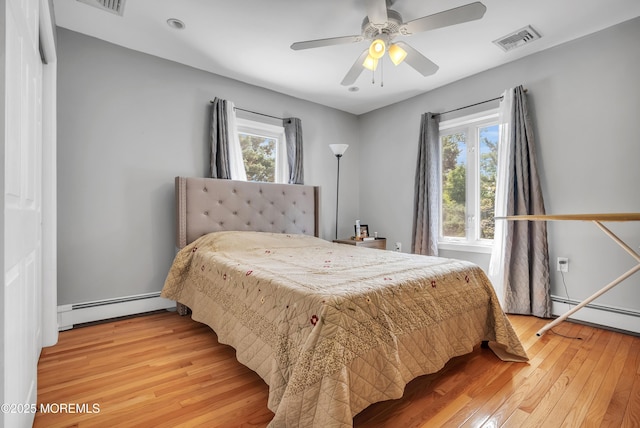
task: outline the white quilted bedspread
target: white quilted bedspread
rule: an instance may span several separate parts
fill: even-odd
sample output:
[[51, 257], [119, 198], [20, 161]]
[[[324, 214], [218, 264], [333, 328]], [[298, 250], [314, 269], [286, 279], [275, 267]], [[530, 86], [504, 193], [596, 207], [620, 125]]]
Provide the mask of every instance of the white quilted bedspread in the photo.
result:
[[269, 386], [268, 406], [275, 414], [270, 427], [351, 427], [354, 415], [373, 403], [401, 397], [406, 383], [418, 376], [438, 371], [452, 357], [468, 353], [483, 340], [487, 340], [496, 354], [505, 361], [527, 361], [526, 353], [500, 306], [489, 281], [481, 269], [470, 262], [369, 249], [332, 243], [310, 236], [249, 232], [217, 232], [202, 237], [178, 252], [161, 295], [183, 303], [192, 309], [194, 319], [212, 327], [221, 342], [235, 347], [239, 361], [258, 373]]

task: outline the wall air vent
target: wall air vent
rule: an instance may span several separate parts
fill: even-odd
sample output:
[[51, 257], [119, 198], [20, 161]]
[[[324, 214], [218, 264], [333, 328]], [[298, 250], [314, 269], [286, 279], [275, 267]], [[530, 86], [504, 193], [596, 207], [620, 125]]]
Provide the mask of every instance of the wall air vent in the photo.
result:
[[541, 36], [530, 26], [528, 26], [493, 41], [493, 43], [500, 47], [503, 51], [508, 52], [531, 42], [540, 38]]
[[124, 6], [125, 0], [77, 0], [77, 1], [93, 6], [102, 10], [107, 11], [120, 16], [123, 16]]

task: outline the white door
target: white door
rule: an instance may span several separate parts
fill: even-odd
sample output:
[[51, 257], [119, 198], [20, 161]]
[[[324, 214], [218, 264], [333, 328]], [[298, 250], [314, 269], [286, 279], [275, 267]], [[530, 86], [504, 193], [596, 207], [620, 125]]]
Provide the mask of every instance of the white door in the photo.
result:
[[[3, 402], [13, 405], [35, 404], [37, 391], [37, 363], [41, 348], [42, 243], [41, 210], [42, 146], [42, 65], [39, 52], [38, 28], [39, 22], [39, 0], [5, 0], [5, 63], [4, 138], [5, 142], [4, 193], [4, 380]], [[34, 416], [31, 412], [3, 413], [3, 426], [8, 427], [31, 427]]]

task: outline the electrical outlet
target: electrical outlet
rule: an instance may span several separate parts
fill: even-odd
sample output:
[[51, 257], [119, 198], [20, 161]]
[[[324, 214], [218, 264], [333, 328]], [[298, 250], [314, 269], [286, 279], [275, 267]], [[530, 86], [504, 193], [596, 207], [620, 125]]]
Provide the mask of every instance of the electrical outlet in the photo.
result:
[[569, 259], [565, 257], [558, 257], [557, 260], [557, 271], [562, 272], [567, 272], [569, 271], [568, 262], [569, 264]]
[[399, 252], [403, 251], [402, 250], [402, 246], [401, 242], [396, 242], [395, 244], [394, 251]]

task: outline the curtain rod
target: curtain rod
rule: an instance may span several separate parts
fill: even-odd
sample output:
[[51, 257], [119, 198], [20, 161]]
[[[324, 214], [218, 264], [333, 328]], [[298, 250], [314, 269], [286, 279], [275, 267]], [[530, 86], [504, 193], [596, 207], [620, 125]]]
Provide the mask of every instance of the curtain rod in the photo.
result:
[[244, 109], [238, 107], [234, 107], [235, 110], [238, 110], [254, 114], [263, 116], [268, 117], [279, 120], [284, 120], [286, 119], [282, 118], [266, 114]]
[[[457, 111], [465, 109], [479, 105], [490, 102], [498, 100], [502, 100], [504, 98], [501, 96], [499, 97], [498, 97], [482, 101], [472, 104], [454, 109], [447, 111], [439, 113], [434, 113], [433, 116], [438, 116]], [[524, 89], [525, 94], [527, 90], [528, 89]]]
[[[282, 118], [266, 114], [249, 110], [240, 108], [238, 107], [234, 107], [234, 110], [238, 110], [254, 114], [272, 118], [275, 119], [281, 120], [285, 120], [286, 119]], [[213, 103], [215, 101], [210, 101], [210, 103]]]

